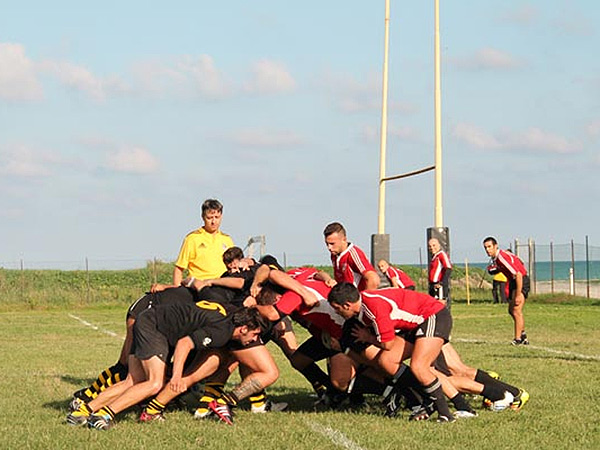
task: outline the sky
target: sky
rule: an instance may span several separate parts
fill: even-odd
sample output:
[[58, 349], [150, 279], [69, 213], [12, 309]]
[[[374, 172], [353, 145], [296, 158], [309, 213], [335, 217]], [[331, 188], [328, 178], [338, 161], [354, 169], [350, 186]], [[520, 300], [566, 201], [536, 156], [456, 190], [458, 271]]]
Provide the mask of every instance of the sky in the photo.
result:
[[[201, 225], [200, 205], [205, 198], [218, 198], [225, 206], [222, 228], [243, 248], [251, 236], [265, 235], [267, 251], [293, 265], [328, 263], [321, 230], [332, 220], [344, 223], [350, 241], [370, 252], [371, 235], [377, 232], [385, 0], [342, 0], [290, 2], [263, 0], [141, 2], [15, 1], [0, 1], [0, 266], [76, 268], [87, 258], [94, 264], [115, 265], [122, 261], [175, 260], [185, 234]], [[452, 260], [485, 261], [481, 240], [491, 233], [503, 246], [533, 238], [537, 243], [599, 242], [600, 209], [595, 206], [600, 194], [600, 3], [594, 0], [487, 0], [440, 1], [442, 64], [443, 225], [450, 228]], [[391, 1], [387, 153], [386, 176], [397, 175], [434, 164], [434, 1]], [[385, 232], [390, 235], [392, 263], [414, 263], [426, 248], [426, 229], [434, 225], [434, 175], [430, 172], [386, 184]]]

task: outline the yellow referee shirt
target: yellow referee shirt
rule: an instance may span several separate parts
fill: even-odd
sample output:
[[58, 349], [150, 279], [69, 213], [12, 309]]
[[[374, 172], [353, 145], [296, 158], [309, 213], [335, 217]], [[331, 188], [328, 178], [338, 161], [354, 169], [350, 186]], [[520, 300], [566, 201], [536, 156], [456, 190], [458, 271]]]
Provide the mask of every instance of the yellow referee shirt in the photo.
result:
[[178, 258], [175, 265], [183, 270], [188, 269], [189, 275], [199, 279], [211, 279], [220, 277], [226, 271], [226, 267], [222, 260], [222, 256], [225, 251], [234, 245], [233, 241], [230, 236], [220, 231], [220, 230], [214, 234], [209, 233], [202, 227], [190, 233], [184, 239]]

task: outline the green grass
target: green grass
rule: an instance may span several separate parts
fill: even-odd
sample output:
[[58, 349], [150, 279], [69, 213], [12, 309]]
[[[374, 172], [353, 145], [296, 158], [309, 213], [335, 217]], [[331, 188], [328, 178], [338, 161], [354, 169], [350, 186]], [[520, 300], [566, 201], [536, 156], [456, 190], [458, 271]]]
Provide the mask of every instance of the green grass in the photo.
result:
[[[532, 345], [524, 348], [509, 346], [513, 326], [504, 305], [457, 301], [453, 307], [454, 322], [453, 341], [465, 361], [471, 365], [499, 372], [506, 381], [528, 389], [532, 399], [521, 412], [506, 411], [499, 413], [481, 410], [478, 418], [445, 425], [408, 422], [406, 418], [387, 419], [382, 417], [378, 399], [370, 399], [367, 410], [359, 412], [313, 412], [308, 383], [291, 368], [276, 347], [272, 350], [281, 370], [281, 378], [268, 391], [273, 399], [290, 402], [291, 412], [254, 416], [243, 408], [236, 413], [236, 426], [230, 427], [211, 421], [195, 421], [187, 411], [170, 411], [164, 423], [138, 424], [134, 411], [118, 416], [116, 427], [104, 433], [66, 425], [67, 404], [73, 391], [94, 379], [99, 371], [116, 360], [122, 340], [101, 332], [107, 330], [123, 335], [125, 306], [117, 302], [68, 305], [0, 312], [0, 339], [2, 343], [2, 376], [0, 380], [0, 432], [3, 448], [13, 449], [84, 448], [110, 449], [125, 448], [240, 448], [320, 450], [346, 448], [361, 448], [366, 450], [412, 448], [445, 449], [456, 448], [497, 449], [600, 449], [599, 405], [600, 355], [597, 344], [600, 340], [600, 308], [582, 303], [567, 304], [533, 299], [525, 308], [527, 329]], [[98, 329], [86, 326], [70, 316], [77, 316], [95, 325]]]

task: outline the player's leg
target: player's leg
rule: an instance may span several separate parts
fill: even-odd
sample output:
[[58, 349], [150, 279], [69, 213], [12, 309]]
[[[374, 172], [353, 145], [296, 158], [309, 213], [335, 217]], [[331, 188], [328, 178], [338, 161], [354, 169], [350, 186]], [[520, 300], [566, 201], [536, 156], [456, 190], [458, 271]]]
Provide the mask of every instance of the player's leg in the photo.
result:
[[[188, 389], [195, 384], [214, 374], [219, 368], [222, 358], [221, 353], [217, 351], [213, 352], [200, 352], [194, 360], [190, 363], [190, 367], [184, 373], [182, 381]], [[163, 413], [167, 405], [181, 393], [172, 390], [168, 382], [157, 396], [152, 399], [144, 409], [140, 416], [140, 421], [146, 422], [148, 421], [159, 420], [163, 418]]]
[[[110, 428], [114, 419], [115, 415], [151, 396], [158, 394], [165, 384], [166, 363], [160, 357], [155, 355], [145, 360], [138, 360], [144, 373], [144, 380], [136, 383], [111, 402], [90, 416], [88, 420], [88, 427], [98, 429], [105, 429]], [[138, 366], [135, 362], [131, 369], [137, 372]]]
[[228, 424], [233, 424], [230, 407], [235, 406], [242, 400], [254, 394], [259, 393], [267, 387], [276, 381], [279, 375], [279, 371], [271, 355], [264, 345], [257, 345], [248, 347], [241, 349], [231, 350], [234, 356], [247, 371], [248, 375], [244, 376], [241, 382], [230, 391], [223, 393], [222, 397], [215, 401], [209, 402], [209, 407], [220, 419]]
[[410, 368], [413, 373], [422, 386], [424, 392], [435, 405], [439, 416], [438, 421], [453, 421], [454, 418], [450, 411], [442, 390], [441, 382], [431, 369], [441, 350], [444, 343], [448, 341], [452, 325], [452, 319], [449, 311], [445, 308], [436, 314], [428, 318], [414, 331], [415, 341], [411, 358]]
[[329, 376], [315, 363], [338, 353], [326, 347], [321, 338], [312, 336], [301, 344], [295, 352], [291, 355], [290, 360], [292, 366], [304, 376], [309, 382], [319, 397], [323, 396], [327, 390], [333, 388]]

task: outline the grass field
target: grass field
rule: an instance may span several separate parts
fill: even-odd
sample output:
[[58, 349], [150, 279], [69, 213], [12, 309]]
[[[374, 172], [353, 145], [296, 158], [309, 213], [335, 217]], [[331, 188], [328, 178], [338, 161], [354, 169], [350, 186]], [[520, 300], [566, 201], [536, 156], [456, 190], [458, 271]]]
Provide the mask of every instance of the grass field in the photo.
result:
[[504, 306], [479, 303], [468, 305], [458, 301], [453, 308], [454, 322], [453, 341], [467, 364], [499, 372], [506, 381], [528, 389], [531, 399], [521, 412], [506, 411], [498, 413], [480, 410], [479, 418], [448, 424], [409, 422], [406, 417], [388, 419], [382, 416], [378, 398], [371, 399], [366, 409], [354, 412], [314, 412], [308, 383], [291, 369], [277, 348], [272, 349], [281, 370], [281, 378], [269, 390], [272, 399], [290, 402], [290, 412], [254, 416], [242, 406], [237, 413], [234, 427], [211, 421], [197, 421], [185, 410], [169, 411], [165, 423], [138, 424], [135, 411], [118, 416], [117, 426], [105, 433], [66, 425], [67, 404], [73, 391], [93, 380], [98, 372], [117, 358], [124, 329], [125, 305], [67, 306], [41, 310], [24, 308], [0, 313], [0, 338], [2, 343], [0, 389], [0, 447], [11, 449], [95, 448], [100, 449], [171, 448], [326, 449], [390, 449], [417, 448], [440, 449], [468, 448], [479, 449], [600, 449], [600, 409], [598, 405], [600, 372], [600, 309], [597, 304], [581, 303], [566, 304], [546, 302], [532, 302], [526, 306], [527, 329], [532, 345], [521, 348], [510, 346], [512, 325]]

